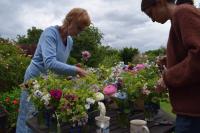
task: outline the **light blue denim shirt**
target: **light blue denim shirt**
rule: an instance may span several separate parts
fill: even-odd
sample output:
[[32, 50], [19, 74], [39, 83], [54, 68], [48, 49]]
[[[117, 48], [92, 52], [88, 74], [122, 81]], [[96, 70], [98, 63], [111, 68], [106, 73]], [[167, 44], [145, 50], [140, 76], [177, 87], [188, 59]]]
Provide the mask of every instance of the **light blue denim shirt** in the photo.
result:
[[67, 44], [66, 46], [64, 45], [59, 32], [58, 26], [52, 26], [47, 28], [46, 28], [41, 35], [39, 40], [37, 48], [30, 64], [27, 69], [24, 77], [24, 81], [28, 80], [31, 78], [39, 76], [42, 72], [42, 74], [47, 74], [47, 70], [51, 70], [58, 74], [67, 75], [72, 75], [72, 76], [76, 74], [76, 71], [75, 66], [66, 64], [66, 62], [70, 54], [71, 49], [72, 51], [73, 41], [70, 35], [67, 38]]

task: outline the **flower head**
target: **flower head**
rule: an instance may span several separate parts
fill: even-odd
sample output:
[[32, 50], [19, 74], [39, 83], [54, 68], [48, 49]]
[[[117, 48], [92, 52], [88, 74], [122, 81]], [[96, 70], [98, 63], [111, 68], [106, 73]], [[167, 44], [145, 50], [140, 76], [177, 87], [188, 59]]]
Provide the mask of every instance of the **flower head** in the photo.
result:
[[87, 98], [86, 101], [88, 104], [94, 104], [95, 102], [96, 101], [92, 98]]
[[50, 90], [50, 93], [51, 97], [58, 101], [59, 101], [62, 95], [62, 90], [60, 89], [53, 89], [55, 90]]
[[16, 105], [20, 102], [16, 99], [14, 101], [13, 99], [13, 104]]
[[127, 94], [124, 92], [118, 92], [113, 95], [113, 96], [120, 99], [126, 99], [127, 98]]
[[82, 55], [83, 60], [87, 61], [91, 56], [90, 52], [88, 51], [84, 51], [83, 50]]
[[43, 92], [39, 91], [41, 90], [37, 90], [34, 92], [34, 96], [38, 98], [40, 98], [44, 95]]
[[41, 101], [45, 101], [44, 102], [45, 105], [49, 105], [49, 103], [50, 99], [51, 99], [49, 94], [45, 94], [47, 95], [42, 96]]
[[143, 64], [137, 64], [135, 67], [135, 68], [137, 71], [141, 70], [145, 68], [145, 65]]
[[110, 85], [106, 86], [103, 90], [104, 94], [109, 95], [111, 95], [117, 92], [117, 87], [114, 85]]
[[101, 92], [97, 92], [96, 94], [95, 92], [95, 100], [98, 101], [104, 100], [104, 96]]

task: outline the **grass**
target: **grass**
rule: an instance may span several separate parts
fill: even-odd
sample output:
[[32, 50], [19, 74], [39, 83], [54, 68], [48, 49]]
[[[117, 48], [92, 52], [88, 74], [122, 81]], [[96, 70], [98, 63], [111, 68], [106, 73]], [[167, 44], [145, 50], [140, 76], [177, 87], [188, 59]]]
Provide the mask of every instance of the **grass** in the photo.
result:
[[161, 104], [161, 108], [166, 112], [173, 116], [173, 117], [177, 116], [173, 113], [172, 112], [172, 108], [170, 104], [171, 103], [162, 102]]

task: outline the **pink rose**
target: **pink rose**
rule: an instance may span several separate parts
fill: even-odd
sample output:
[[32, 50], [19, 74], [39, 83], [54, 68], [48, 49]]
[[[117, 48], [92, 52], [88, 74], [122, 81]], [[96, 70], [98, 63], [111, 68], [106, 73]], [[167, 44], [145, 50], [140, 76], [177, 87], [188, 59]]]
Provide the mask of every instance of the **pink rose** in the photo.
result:
[[106, 86], [103, 90], [103, 93], [106, 95], [111, 95], [117, 92], [117, 87], [114, 85], [110, 85]]
[[138, 70], [141, 70], [145, 68], [145, 65], [143, 64], [137, 64], [135, 68]]

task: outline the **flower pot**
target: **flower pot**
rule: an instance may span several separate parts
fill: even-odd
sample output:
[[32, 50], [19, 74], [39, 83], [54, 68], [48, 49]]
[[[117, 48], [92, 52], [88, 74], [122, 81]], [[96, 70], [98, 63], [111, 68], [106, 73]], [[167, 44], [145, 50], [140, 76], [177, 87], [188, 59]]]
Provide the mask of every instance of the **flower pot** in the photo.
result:
[[145, 106], [144, 114], [146, 122], [147, 121], [153, 121], [155, 116], [156, 116], [160, 108], [160, 105], [158, 103], [148, 102], [149, 103], [145, 103], [144, 108]]
[[98, 110], [92, 110], [94, 111], [89, 111], [88, 114], [88, 124], [93, 124], [95, 121], [95, 117], [100, 115], [100, 111]]
[[6, 132], [7, 118], [7, 113], [1, 106], [0, 109], [0, 133], [5, 133]]
[[129, 123], [130, 119], [129, 121], [130, 114], [125, 113], [121, 112], [117, 112], [118, 114], [117, 115], [117, 119], [118, 123], [121, 128], [128, 128], [129, 127]]
[[144, 111], [145, 107], [144, 106], [144, 98], [141, 97], [141, 98], [136, 99], [134, 105], [135, 110], [139, 110]]
[[41, 129], [49, 129], [51, 131], [57, 130], [57, 122], [56, 118], [53, 117], [54, 113], [54, 110], [50, 109], [43, 109], [45, 110], [41, 110], [38, 112], [37, 119], [37, 120], [39, 124]]
[[62, 124], [60, 130], [61, 128], [61, 133], [86, 133], [88, 132], [84, 130], [86, 130], [85, 127], [87, 126], [76, 126], [74, 127], [66, 123], [64, 124], [65, 123]]

